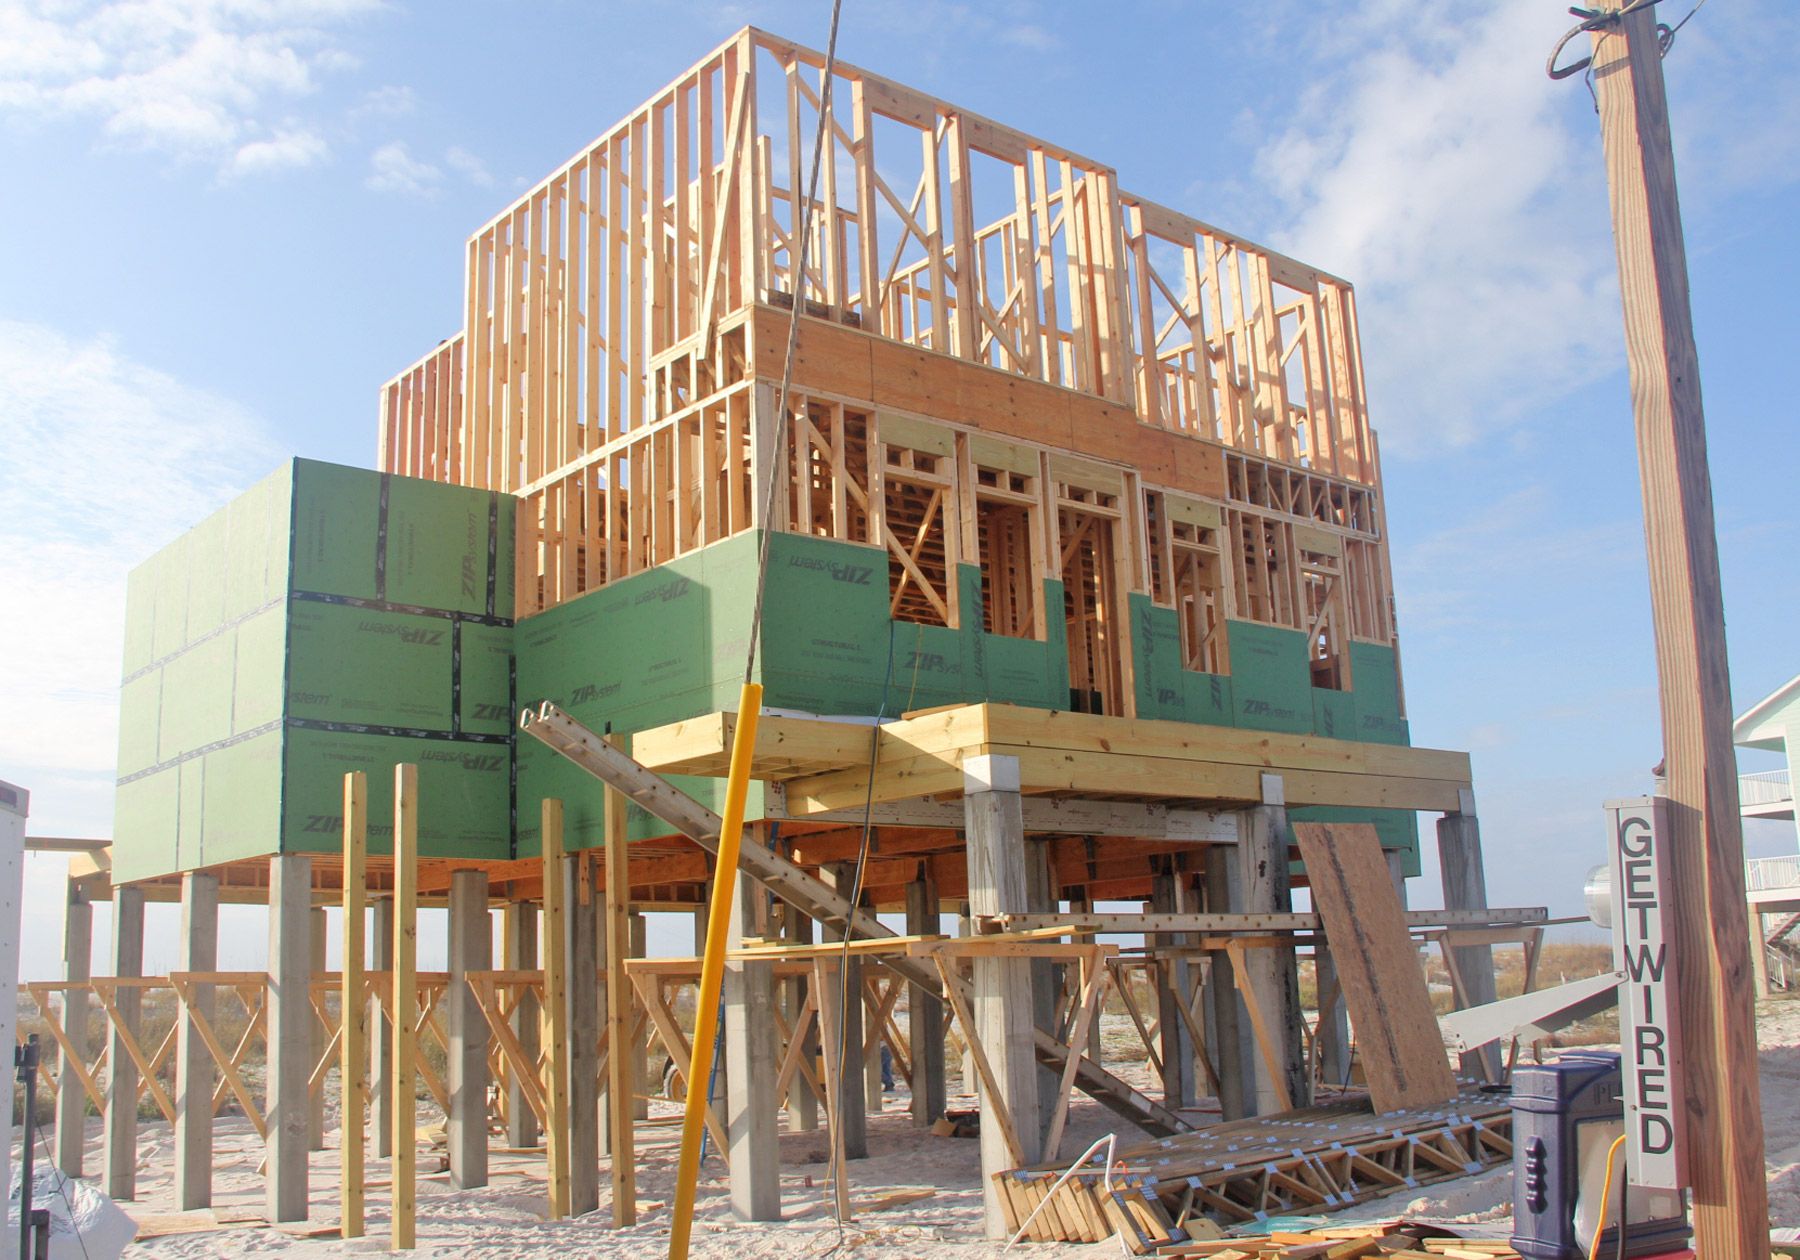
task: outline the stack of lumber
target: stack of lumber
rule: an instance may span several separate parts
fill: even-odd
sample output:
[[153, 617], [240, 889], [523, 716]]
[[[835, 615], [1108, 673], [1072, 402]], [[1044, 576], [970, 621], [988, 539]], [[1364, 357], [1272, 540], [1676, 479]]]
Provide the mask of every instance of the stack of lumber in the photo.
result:
[[1508, 1240], [1458, 1237], [1439, 1227], [1396, 1222], [1377, 1226], [1366, 1225], [1293, 1232], [1277, 1232], [1218, 1241], [1197, 1242], [1162, 1248], [1157, 1254], [1177, 1260], [1520, 1260]]
[[1391, 1193], [1476, 1173], [1511, 1159], [1509, 1100], [1468, 1088], [1445, 1105], [1376, 1115], [1365, 1097], [1223, 1124], [1117, 1151], [1110, 1173], [1097, 1162], [1083, 1167], [1051, 1193], [1067, 1166], [1043, 1165], [1006, 1171], [994, 1177], [1012, 1229], [1017, 1230], [1043, 1202], [1026, 1235], [1035, 1241], [1101, 1242], [1117, 1231], [1138, 1255], [1197, 1240], [1189, 1224], [1203, 1218], [1228, 1228], [1283, 1214], [1331, 1212]]

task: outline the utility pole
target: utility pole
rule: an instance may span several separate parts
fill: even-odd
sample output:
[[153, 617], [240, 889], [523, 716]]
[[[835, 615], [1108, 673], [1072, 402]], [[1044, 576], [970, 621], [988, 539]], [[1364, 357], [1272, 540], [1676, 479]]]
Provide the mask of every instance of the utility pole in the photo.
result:
[[1667, 779], [1676, 935], [1679, 1028], [1687, 1121], [1687, 1168], [1693, 1196], [1695, 1249], [1709, 1260], [1765, 1260], [1770, 1248], [1741, 830], [1721, 587], [1699, 377], [1655, 8], [1601, 0], [1592, 33], [1591, 69], [1600, 117], [1619, 270], [1643, 499]]

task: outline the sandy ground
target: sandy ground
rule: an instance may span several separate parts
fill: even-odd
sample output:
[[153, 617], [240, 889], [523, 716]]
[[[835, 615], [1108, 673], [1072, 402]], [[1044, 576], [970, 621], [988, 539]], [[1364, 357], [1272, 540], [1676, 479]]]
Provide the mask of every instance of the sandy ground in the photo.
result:
[[[982, 1240], [977, 1141], [927, 1136], [912, 1126], [903, 1094], [889, 1095], [885, 1113], [869, 1118], [871, 1158], [850, 1165], [855, 1199], [867, 1202], [895, 1190], [931, 1190], [930, 1197], [863, 1215], [840, 1238], [825, 1195], [825, 1134], [784, 1132], [781, 1138], [783, 1221], [775, 1224], [735, 1224], [730, 1215], [722, 1163], [709, 1159], [699, 1189], [692, 1255], [713, 1258], [796, 1257], [838, 1255], [998, 1257], [1003, 1249]], [[670, 1105], [658, 1104], [659, 1117], [639, 1129], [638, 1175], [642, 1223], [622, 1232], [610, 1228], [604, 1169], [601, 1207], [595, 1218], [547, 1223], [542, 1158], [495, 1154], [491, 1185], [479, 1190], [453, 1191], [442, 1171], [442, 1152], [421, 1150], [417, 1230], [419, 1255], [484, 1257], [651, 1256], [665, 1252], [678, 1136]], [[1762, 1091], [1773, 1225], [1800, 1226], [1800, 1000], [1776, 1000], [1759, 1007]], [[278, 1250], [303, 1259], [386, 1249], [388, 1182], [386, 1161], [369, 1160], [368, 1239], [348, 1243], [265, 1227], [173, 1235], [132, 1245], [126, 1256], [185, 1260]], [[1475, 1225], [1483, 1232], [1506, 1234], [1510, 1215], [1511, 1169], [1503, 1169], [1434, 1188], [1430, 1196], [1388, 1199], [1331, 1218], [1334, 1224], [1399, 1215]], [[215, 1207], [224, 1216], [261, 1212], [260, 1144], [241, 1118], [219, 1120]], [[171, 1215], [171, 1134], [164, 1123], [144, 1123], [141, 1141], [139, 1202], [123, 1205], [135, 1218]], [[312, 1159], [313, 1229], [336, 1225], [336, 1133]], [[1099, 1106], [1081, 1098], [1072, 1108], [1064, 1154], [1071, 1157], [1119, 1123]], [[1032, 1246], [1034, 1255], [1080, 1257], [1120, 1254], [1117, 1243], [1088, 1246]], [[94, 1122], [92, 1164], [98, 1166], [98, 1122]], [[1137, 1141], [1141, 1133], [1119, 1132], [1121, 1142]]]

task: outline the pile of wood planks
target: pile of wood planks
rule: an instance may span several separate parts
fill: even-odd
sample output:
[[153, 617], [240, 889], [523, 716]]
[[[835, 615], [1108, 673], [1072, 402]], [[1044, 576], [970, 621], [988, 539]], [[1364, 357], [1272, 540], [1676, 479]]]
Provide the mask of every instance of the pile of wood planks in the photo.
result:
[[1467, 1088], [1445, 1105], [1376, 1115], [1365, 1097], [1219, 1125], [1117, 1151], [1110, 1172], [1098, 1162], [1082, 1168], [1052, 1192], [1067, 1166], [1041, 1165], [995, 1175], [1012, 1229], [1017, 1230], [1042, 1202], [1026, 1236], [1037, 1241], [1101, 1241], [1118, 1232], [1137, 1255], [1198, 1240], [1190, 1224], [1203, 1218], [1222, 1226], [1242, 1225], [1280, 1214], [1330, 1212], [1392, 1193], [1481, 1171], [1511, 1159], [1509, 1099]]
[[1519, 1260], [1518, 1254], [1507, 1239], [1465, 1238], [1436, 1226], [1397, 1221], [1381, 1225], [1364, 1225], [1293, 1232], [1274, 1231], [1264, 1235], [1191, 1243], [1162, 1249], [1158, 1254], [1176, 1260]]

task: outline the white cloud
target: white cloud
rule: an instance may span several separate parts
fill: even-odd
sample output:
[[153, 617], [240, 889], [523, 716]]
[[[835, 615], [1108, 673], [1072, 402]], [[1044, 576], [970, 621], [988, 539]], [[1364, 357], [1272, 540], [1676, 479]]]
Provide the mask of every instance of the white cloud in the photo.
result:
[[219, 163], [223, 169], [245, 169], [237, 160], [248, 148], [252, 169], [272, 169], [293, 161], [255, 162], [277, 154], [290, 159], [299, 151], [265, 120], [265, 112], [315, 93], [323, 79], [356, 63], [336, 41], [341, 26], [378, 7], [379, 0], [106, 0], [84, 3], [61, 0], [10, 0], [0, 7], [0, 111], [23, 115], [94, 118], [108, 139], [121, 145]]
[[1319, 72], [1286, 130], [1264, 149], [1257, 173], [1276, 201], [1277, 244], [1356, 283], [1371, 399], [1392, 450], [1468, 441], [1486, 428], [1509, 423], [1616, 365], [1619, 319], [1604, 187], [1586, 94], [1577, 83], [1551, 83], [1542, 71], [1544, 56], [1569, 19], [1556, 8], [1532, 5], [1419, 6], [1380, 0], [1328, 23], [1329, 42], [1318, 50]]
[[[191, 387], [122, 355], [106, 340], [78, 341], [36, 324], [0, 321], [0, 566], [8, 613], [0, 620], [0, 776], [32, 791], [32, 834], [108, 836], [111, 832], [126, 572], [186, 530], [280, 461], [263, 422], [230, 400]], [[28, 862], [24, 974], [49, 976], [61, 930], [61, 859]]]
[[240, 147], [232, 159], [229, 169], [232, 175], [257, 174], [311, 166], [323, 160], [330, 151], [326, 142], [314, 132], [306, 130], [280, 132], [265, 140], [254, 141]]
[[353, 115], [368, 117], [394, 117], [412, 113], [417, 107], [416, 95], [411, 87], [398, 85], [386, 85], [367, 92], [352, 111]]
[[476, 155], [458, 146], [453, 146], [445, 152], [445, 164], [460, 174], [470, 183], [478, 187], [491, 187], [495, 181], [483, 162]]
[[370, 155], [370, 172], [365, 181], [366, 186], [373, 191], [431, 198], [437, 196], [441, 189], [443, 171], [435, 165], [412, 157], [403, 142], [395, 141], [381, 147]]
[[452, 146], [444, 152], [441, 163], [414, 156], [403, 141], [393, 141], [374, 151], [370, 157], [370, 169], [364, 183], [371, 191], [434, 199], [444, 190], [447, 170], [475, 187], [491, 187], [495, 181], [485, 164], [476, 155], [458, 146]]

